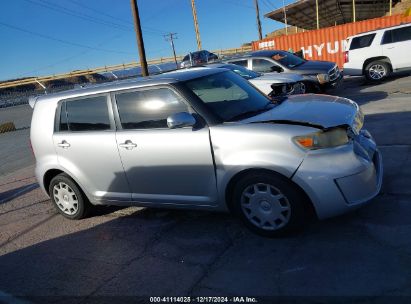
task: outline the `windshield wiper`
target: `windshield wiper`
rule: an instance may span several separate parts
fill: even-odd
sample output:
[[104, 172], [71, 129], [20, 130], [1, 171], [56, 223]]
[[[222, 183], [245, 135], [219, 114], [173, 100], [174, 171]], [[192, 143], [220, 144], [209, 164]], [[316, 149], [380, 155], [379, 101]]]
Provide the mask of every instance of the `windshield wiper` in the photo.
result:
[[273, 107], [270, 107], [275, 105], [270, 101], [264, 107], [257, 110], [249, 111], [241, 113], [232, 117], [225, 121], [228, 121], [226, 122], [236, 121], [242, 119], [243, 119], [257, 115], [267, 111]]

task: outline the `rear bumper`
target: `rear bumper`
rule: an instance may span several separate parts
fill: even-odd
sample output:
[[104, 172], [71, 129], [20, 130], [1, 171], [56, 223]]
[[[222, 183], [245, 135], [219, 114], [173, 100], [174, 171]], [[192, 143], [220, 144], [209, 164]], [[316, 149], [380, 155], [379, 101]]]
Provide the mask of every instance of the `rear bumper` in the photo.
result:
[[362, 65], [360, 68], [353, 65], [351, 67], [349, 63], [345, 63], [344, 66], [343, 71], [345, 75], [358, 76], [364, 75], [363, 74]]
[[357, 208], [368, 202], [379, 193], [381, 188], [383, 175], [383, 167], [381, 154], [378, 150], [374, 150], [372, 158], [365, 157], [364, 155], [358, 155], [355, 151], [354, 144], [353, 143], [337, 148], [320, 150], [309, 153], [292, 179], [304, 190], [311, 200], [313, 204], [319, 219], [323, 219], [345, 213]]

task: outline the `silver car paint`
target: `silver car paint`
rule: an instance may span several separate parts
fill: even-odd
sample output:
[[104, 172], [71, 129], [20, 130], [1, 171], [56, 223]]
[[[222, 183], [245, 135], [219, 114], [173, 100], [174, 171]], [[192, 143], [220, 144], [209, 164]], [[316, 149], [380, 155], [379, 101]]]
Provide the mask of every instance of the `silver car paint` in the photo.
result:
[[[171, 130], [166, 129], [154, 134], [153, 130], [137, 131], [105, 131], [100, 137], [88, 131], [74, 139], [78, 133], [72, 134], [70, 139], [76, 149], [69, 158], [65, 150], [55, 145], [64, 139], [54, 132], [54, 120], [58, 102], [63, 99], [105, 93], [151, 85], [172, 83], [178, 81], [177, 77], [185, 78], [187, 74], [182, 71], [149, 80], [120, 82], [74, 90], [38, 98], [35, 103], [31, 131], [31, 140], [36, 159], [36, 175], [41, 187], [47, 192], [43, 183], [45, 174], [50, 170], [61, 170], [71, 176], [79, 185], [93, 204], [102, 204], [187, 207], [226, 210], [226, 188], [230, 180], [237, 174], [249, 169], [263, 169], [275, 171], [294, 181], [310, 198], [319, 217], [324, 218], [347, 211], [365, 202], [377, 194], [381, 186], [382, 172], [381, 158], [377, 150], [374, 159], [367, 159], [356, 153], [353, 142], [339, 147], [308, 152], [296, 146], [292, 140], [293, 136], [308, 134], [319, 130], [308, 125], [294, 125], [295, 121], [308, 120], [315, 125], [322, 124], [327, 127], [344, 124], [353, 125], [359, 112], [357, 104], [328, 96], [311, 95], [305, 101], [303, 97], [293, 97], [278, 107], [268, 112], [246, 120], [207, 127], [199, 130], [188, 128]], [[126, 151], [118, 146], [128, 139], [135, 140], [137, 145], [136, 150]], [[86, 151], [76, 147], [87, 143], [86, 137], [95, 137], [90, 141], [98, 147]], [[130, 181], [144, 181], [135, 190], [130, 187]], [[321, 111], [321, 105], [326, 107], [328, 111], [314, 116], [315, 111]], [[271, 120], [287, 120], [290, 124], [268, 122]], [[315, 107], [310, 116], [309, 103]], [[130, 170], [136, 170], [136, 174], [127, 175]], [[298, 108], [286, 107], [298, 103]], [[285, 116], [278, 117], [276, 109]], [[185, 179], [183, 184], [176, 176]], [[336, 115], [340, 111], [346, 115]], [[159, 151], [160, 147], [165, 148], [163, 152]], [[305, 120], [302, 113], [307, 113]], [[116, 148], [121, 152], [116, 155]]]

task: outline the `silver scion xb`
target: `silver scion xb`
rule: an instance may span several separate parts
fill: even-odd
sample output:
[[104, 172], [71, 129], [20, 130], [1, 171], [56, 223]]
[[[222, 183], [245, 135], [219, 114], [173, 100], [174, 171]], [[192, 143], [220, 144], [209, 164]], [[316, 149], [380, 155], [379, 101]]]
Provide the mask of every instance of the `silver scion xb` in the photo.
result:
[[274, 102], [239, 75], [224, 69], [196, 68], [188, 70], [172, 72], [145, 79], [118, 82], [77, 89], [32, 99], [30, 103], [34, 109], [31, 127], [31, 140], [36, 160], [36, 174], [38, 181], [60, 213], [69, 219], [79, 219], [85, 216], [92, 205], [110, 205], [200, 209], [235, 212], [249, 228], [262, 235], [273, 236], [291, 231], [302, 224], [308, 215], [313, 212], [321, 219], [341, 214], [362, 205], [378, 194], [382, 181], [382, 160], [372, 136], [363, 128], [363, 115], [355, 102], [344, 98], [322, 95], [297, 95]]

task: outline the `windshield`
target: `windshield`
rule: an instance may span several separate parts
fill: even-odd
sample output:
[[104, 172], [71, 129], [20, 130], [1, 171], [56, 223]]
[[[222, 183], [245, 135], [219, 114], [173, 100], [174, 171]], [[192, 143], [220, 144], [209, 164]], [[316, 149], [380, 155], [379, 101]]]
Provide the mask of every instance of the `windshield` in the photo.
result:
[[226, 68], [231, 70], [236, 73], [242, 77], [246, 79], [253, 79], [261, 76], [261, 74], [257, 72], [252, 71], [244, 67], [238, 65], [232, 64], [227, 64], [229, 65], [222, 66], [222, 68]]
[[304, 63], [306, 61], [305, 60], [293, 54], [292, 53], [279, 51], [270, 57], [282, 65], [291, 69], [300, 65]]
[[230, 121], [234, 121], [257, 115], [270, 109], [275, 106], [270, 99], [259, 91], [246, 80], [233, 72], [227, 71], [220, 73], [206, 76], [185, 82], [185, 85], [198, 96], [205, 105], [217, 116], [224, 122]]

